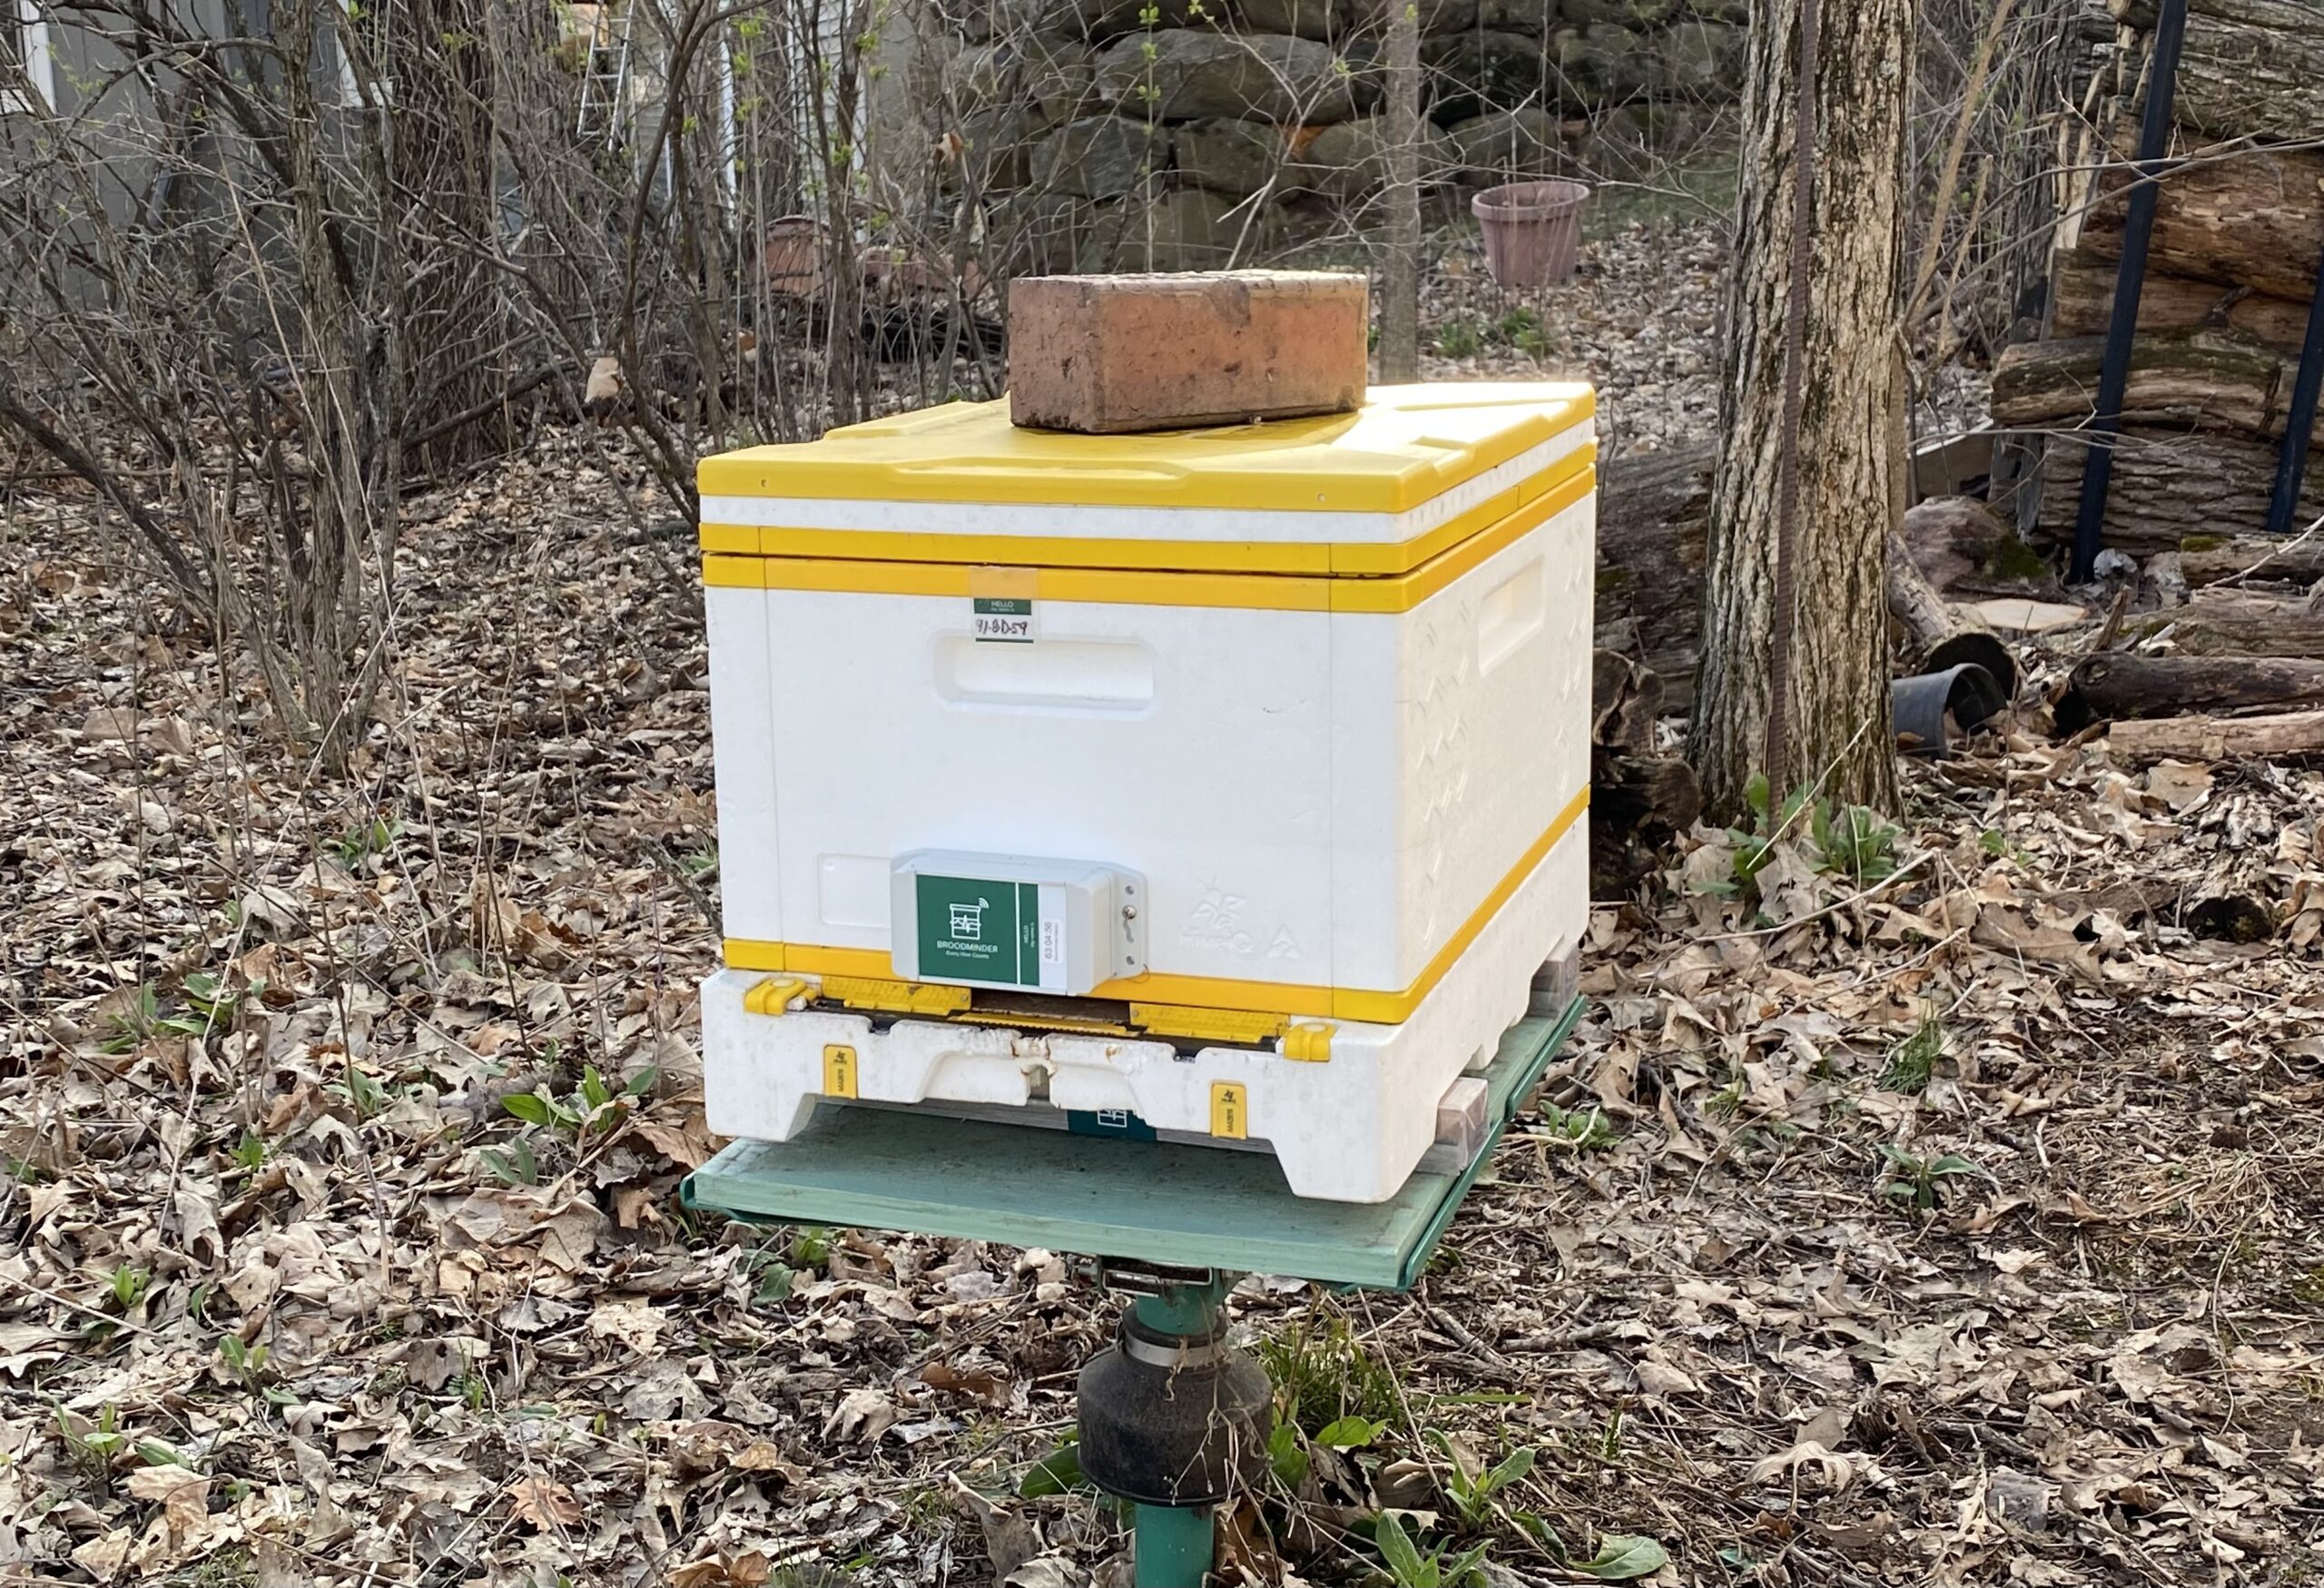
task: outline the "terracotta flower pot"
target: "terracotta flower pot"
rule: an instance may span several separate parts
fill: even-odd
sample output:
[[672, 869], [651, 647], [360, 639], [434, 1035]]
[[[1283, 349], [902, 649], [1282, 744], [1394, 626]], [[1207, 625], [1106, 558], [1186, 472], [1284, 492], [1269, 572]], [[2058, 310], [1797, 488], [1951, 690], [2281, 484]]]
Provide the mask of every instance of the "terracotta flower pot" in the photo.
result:
[[1556, 284], [1571, 277], [1578, 253], [1580, 212], [1590, 191], [1586, 184], [1570, 181], [1549, 180], [1499, 186], [1474, 195], [1472, 211], [1480, 221], [1488, 265], [1496, 281], [1503, 287], [1538, 287]]

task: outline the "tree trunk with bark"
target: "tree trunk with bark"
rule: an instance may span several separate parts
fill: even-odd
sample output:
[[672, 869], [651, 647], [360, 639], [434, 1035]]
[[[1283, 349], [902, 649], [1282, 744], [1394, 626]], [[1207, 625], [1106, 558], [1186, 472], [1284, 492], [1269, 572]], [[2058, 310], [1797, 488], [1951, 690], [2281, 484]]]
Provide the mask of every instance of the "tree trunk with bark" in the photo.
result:
[[[1790, 631], [1785, 714], [1787, 781], [1797, 786], [1822, 779], [1827, 795], [1887, 808], [1895, 802], [1884, 569], [1888, 534], [1899, 524], [1903, 458], [1896, 429], [1903, 392], [1897, 355], [1906, 123], [1918, 32], [1914, 0], [1866, 0], [1824, 5], [1814, 94], [1818, 134], [1813, 173], [1797, 171], [1795, 154], [1801, 0], [1765, 0], [1751, 10], [1741, 125], [1746, 129], [1722, 399], [1724, 443], [1711, 498], [1702, 656], [1691, 749], [1709, 814], [1728, 817], [1743, 809], [1748, 781], [1768, 768], [1777, 631]], [[1791, 279], [1795, 182], [1812, 173], [1813, 223], [1797, 459], [1799, 506], [1794, 528], [1794, 609], [1787, 625], [1777, 610], [1777, 508], [1786, 313]]]
[[392, 13], [387, 74], [394, 88], [393, 117], [392, 180], [406, 213], [405, 297], [399, 327], [408, 372], [408, 402], [401, 435], [433, 434], [413, 463], [438, 475], [503, 449], [514, 440], [509, 411], [497, 402], [511, 384], [510, 321], [489, 247], [500, 226], [494, 169], [495, 63], [487, 45], [489, 32], [483, 0], [414, 0]]
[[1418, 8], [1413, 0], [1386, 0], [1386, 92], [1390, 140], [1384, 201], [1387, 222], [1382, 272], [1379, 355], [1380, 376], [1384, 382], [1408, 382], [1418, 379], [1418, 296], [1421, 237], [1419, 169], [1420, 142], [1420, 88]]

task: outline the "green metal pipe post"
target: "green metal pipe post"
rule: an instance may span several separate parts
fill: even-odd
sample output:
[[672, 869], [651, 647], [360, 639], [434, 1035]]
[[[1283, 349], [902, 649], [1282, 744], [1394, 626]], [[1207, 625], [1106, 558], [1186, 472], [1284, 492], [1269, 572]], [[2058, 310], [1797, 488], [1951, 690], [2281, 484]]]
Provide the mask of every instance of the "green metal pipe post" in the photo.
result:
[[1139, 1324], [1158, 1332], [1187, 1337], [1206, 1336], [1216, 1326], [1220, 1306], [1228, 1286], [1223, 1277], [1200, 1286], [1169, 1286], [1158, 1293], [1136, 1297], [1134, 1313]]
[[[1216, 1548], [1214, 1507], [1171, 1507], [1139, 1504], [1133, 1511], [1134, 1588], [1199, 1588], [1211, 1567]], [[1228, 1281], [1223, 1277], [1205, 1286], [1168, 1287], [1158, 1294], [1137, 1297], [1133, 1308], [1139, 1323], [1158, 1332], [1190, 1337], [1206, 1336], [1216, 1327]]]
[[1133, 1540], [1135, 1588], [1199, 1588], [1211, 1568], [1215, 1547], [1213, 1507], [1179, 1508], [1139, 1504], [1135, 1507]]

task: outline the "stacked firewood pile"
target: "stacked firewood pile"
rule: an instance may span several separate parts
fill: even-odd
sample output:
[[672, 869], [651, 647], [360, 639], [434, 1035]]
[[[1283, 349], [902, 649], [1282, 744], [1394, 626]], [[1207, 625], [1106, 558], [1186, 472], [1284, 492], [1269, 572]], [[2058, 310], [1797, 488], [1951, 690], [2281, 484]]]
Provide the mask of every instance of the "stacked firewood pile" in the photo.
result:
[[[2174, 97], [2173, 167], [2161, 182], [2104, 528], [2105, 545], [2133, 556], [2181, 549], [2191, 537], [2201, 546], [2263, 528], [2324, 242], [2324, 9], [2316, 0], [2191, 0]], [[2055, 539], [2072, 537], [2086, 449], [2072, 435], [2092, 417], [2122, 250], [2141, 112], [2150, 84], [2155, 7], [2151, 0], [2109, 0], [2121, 26], [2107, 64], [2092, 82], [2083, 116], [2061, 144], [2062, 199], [2048, 334], [2008, 349], [1994, 368], [1991, 411], [1998, 426], [2051, 433], [2039, 476], [2038, 533]], [[2324, 462], [2311, 452], [2297, 525], [2324, 515]]]
[[[2104, 570], [2132, 580], [2103, 645], [2081, 664], [2055, 704], [2062, 731], [2112, 722], [2111, 742], [2135, 756], [2286, 755], [2324, 753], [2324, 531], [2307, 532], [2324, 514], [2324, 431], [2309, 435], [2303, 488], [2286, 533], [2270, 533], [2270, 510], [2324, 247], [2324, 12], [2316, 0], [2191, 0], [2173, 100], [2171, 163], [2161, 179], [2103, 525]], [[2075, 434], [2093, 420], [2124, 244], [2140, 117], [2152, 87], [2156, 6], [2148, 0], [2108, 0], [2118, 31], [2107, 66], [2093, 81], [2082, 124], [2061, 149], [2064, 184], [2046, 335], [2006, 350], [1993, 373], [1991, 415], [2004, 430], [2037, 433], [2017, 520], [2051, 550], [2074, 535], [2086, 448]]]

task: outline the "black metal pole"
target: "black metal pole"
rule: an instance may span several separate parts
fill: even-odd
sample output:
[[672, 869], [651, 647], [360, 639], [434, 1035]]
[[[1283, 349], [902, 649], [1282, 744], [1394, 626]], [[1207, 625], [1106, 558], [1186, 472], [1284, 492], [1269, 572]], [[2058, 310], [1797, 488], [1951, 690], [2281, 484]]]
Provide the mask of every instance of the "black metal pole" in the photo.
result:
[[2299, 363], [2288, 411], [2287, 430], [2283, 438], [2267, 526], [2274, 533], [2289, 533], [2293, 527], [2318, 408], [2320, 389], [2324, 389], [2324, 257], [2319, 257], [2318, 274]]
[[2118, 434], [2158, 197], [2157, 182], [2168, 146], [2177, 71], [2186, 26], [2187, 0], [2162, 0], [2137, 158], [2138, 179], [2130, 191], [2122, 258], [2102, 360], [2095, 416], [2083, 434], [2088, 438], [2068, 583], [2086, 583], [2093, 575], [2111, 483], [2114, 438]]

